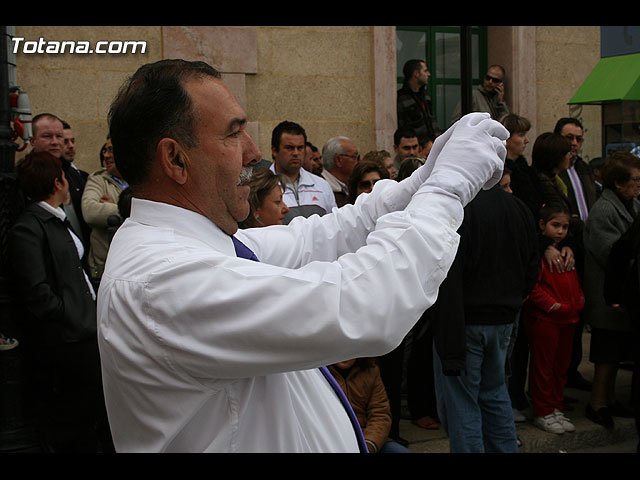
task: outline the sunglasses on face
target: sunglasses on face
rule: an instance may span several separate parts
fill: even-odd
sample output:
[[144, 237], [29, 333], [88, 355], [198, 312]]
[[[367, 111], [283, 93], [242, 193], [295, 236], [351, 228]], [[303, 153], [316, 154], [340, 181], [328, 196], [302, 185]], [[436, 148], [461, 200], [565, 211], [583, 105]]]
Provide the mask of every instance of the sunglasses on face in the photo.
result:
[[486, 75], [485, 78], [488, 81], [490, 81], [494, 83], [501, 83], [503, 80], [499, 78], [494, 77], [489, 75]]

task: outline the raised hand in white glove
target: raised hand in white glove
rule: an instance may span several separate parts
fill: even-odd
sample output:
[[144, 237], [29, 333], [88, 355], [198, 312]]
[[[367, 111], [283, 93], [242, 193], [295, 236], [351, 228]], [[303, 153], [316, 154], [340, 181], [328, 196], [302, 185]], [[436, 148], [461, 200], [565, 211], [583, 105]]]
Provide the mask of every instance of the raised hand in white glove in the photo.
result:
[[438, 137], [424, 166], [428, 168], [419, 175], [427, 177], [423, 184], [426, 188], [434, 186], [458, 196], [464, 206], [472, 200], [481, 188], [488, 189], [498, 183], [502, 175], [506, 153], [504, 142], [509, 136], [508, 130], [500, 123], [491, 119], [489, 114], [476, 112], [464, 116], [448, 129], [442, 136]]
[[391, 211], [405, 208], [411, 198], [425, 182], [431, 174], [434, 165], [439, 154], [451, 136], [454, 126], [453, 126], [435, 139], [425, 164], [416, 169], [409, 177], [399, 182], [396, 187], [388, 188], [384, 193], [385, 197], [385, 203], [389, 205]]

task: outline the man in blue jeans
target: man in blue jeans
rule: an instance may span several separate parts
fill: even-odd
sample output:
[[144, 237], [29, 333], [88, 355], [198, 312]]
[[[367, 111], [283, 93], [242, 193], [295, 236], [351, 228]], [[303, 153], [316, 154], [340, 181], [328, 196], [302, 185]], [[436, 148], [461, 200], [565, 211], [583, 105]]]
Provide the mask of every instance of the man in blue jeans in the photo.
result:
[[464, 220], [458, 232], [462, 238], [456, 257], [447, 277], [441, 286], [438, 300], [432, 308], [434, 327], [434, 368], [438, 413], [443, 427], [449, 434], [451, 453], [506, 453], [518, 451], [516, 432], [511, 404], [506, 385], [505, 360], [518, 310], [538, 279], [539, 258], [536, 229], [532, 215], [522, 201], [497, 186], [487, 191], [481, 191], [465, 209]]

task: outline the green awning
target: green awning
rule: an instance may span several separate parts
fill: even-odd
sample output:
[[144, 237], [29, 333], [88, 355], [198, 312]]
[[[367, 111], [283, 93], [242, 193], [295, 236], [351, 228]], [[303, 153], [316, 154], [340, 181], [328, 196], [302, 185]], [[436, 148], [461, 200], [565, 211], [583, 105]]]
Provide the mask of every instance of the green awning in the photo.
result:
[[606, 102], [629, 100], [640, 100], [640, 53], [601, 58], [592, 71], [571, 99], [568, 104], [598, 104]]

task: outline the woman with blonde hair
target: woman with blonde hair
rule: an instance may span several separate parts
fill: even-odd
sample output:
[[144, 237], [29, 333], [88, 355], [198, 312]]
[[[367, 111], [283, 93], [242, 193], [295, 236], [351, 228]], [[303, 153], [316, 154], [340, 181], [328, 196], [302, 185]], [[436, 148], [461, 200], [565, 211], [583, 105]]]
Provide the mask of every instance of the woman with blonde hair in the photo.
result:
[[249, 201], [250, 209], [249, 215], [245, 221], [239, 223], [240, 228], [248, 228], [261, 227], [273, 225], [282, 225], [285, 217], [289, 209], [282, 199], [283, 193], [285, 189], [285, 180], [279, 175], [274, 173], [268, 169], [254, 169], [254, 172], [249, 183], [250, 187]]

